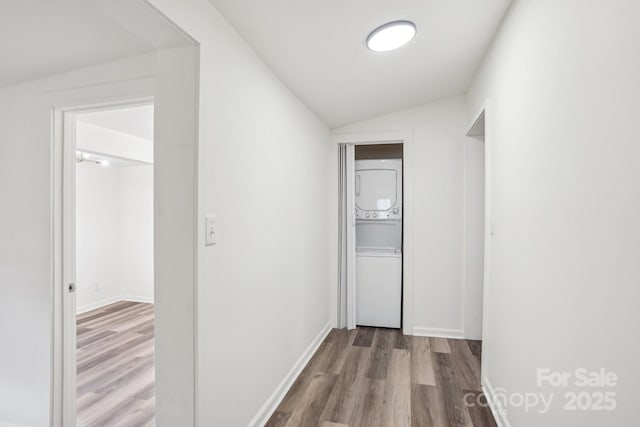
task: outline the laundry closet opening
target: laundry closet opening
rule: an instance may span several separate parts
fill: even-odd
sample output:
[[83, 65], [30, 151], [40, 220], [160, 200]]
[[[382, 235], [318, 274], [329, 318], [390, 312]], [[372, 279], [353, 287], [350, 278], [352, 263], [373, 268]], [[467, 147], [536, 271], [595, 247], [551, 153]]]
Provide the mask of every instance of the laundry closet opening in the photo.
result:
[[345, 288], [343, 293], [346, 302], [343, 312], [349, 328], [360, 326], [392, 328], [402, 328], [403, 308], [403, 193], [403, 143], [386, 144], [357, 145], [341, 147], [341, 209], [343, 213], [341, 224], [341, 287]]
[[395, 328], [402, 328], [402, 235], [403, 227], [402, 144], [386, 144], [382, 145], [355, 145], [356, 265], [356, 325], [361, 326], [369, 326]]

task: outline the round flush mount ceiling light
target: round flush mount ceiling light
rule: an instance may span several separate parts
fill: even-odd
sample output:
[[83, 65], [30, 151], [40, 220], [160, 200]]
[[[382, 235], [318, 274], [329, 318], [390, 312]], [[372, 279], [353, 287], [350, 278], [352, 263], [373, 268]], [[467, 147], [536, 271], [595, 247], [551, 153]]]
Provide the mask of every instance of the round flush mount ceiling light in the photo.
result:
[[369, 49], [375, 52], [387, 52], [398, 48], [410, 42], [415, 36], [417, 31], [414, 23], [406, 20], [400, 20], [387, 23], [377, 28], [371, 32], [367, 39], [367, 45]]

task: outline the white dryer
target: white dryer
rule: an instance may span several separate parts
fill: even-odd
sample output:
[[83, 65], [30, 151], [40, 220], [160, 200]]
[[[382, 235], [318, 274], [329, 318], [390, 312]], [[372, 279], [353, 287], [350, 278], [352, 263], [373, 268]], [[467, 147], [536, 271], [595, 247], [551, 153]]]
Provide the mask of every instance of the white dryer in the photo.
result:
[[356, 219], [367, 220], [402, 219], [402, 159], [382, 159], [380, 160], [355, 160], [355, 193]]

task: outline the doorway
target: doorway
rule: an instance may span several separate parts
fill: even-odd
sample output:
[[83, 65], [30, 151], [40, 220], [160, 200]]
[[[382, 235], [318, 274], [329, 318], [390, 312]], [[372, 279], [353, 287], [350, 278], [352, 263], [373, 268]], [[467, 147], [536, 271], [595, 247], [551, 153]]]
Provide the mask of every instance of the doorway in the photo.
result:
[[403, 196], [402, 175], [403, 144], [398, 144], [355, 145], [355, 211], [356, 265], [355, 269], [356, 281], [356, 325], [391, 328], [402, 328], [402, 236]]
[[494, 231], [493, 219], [491, 211], [491, 151], [490, 118], [490, 101], [486, 100], [472, 121], [466, 134], [465, 151], [465, 288], [465, 306], [464, 317], [466, 338], [482, 341], [481, 374], [481, 381], [484, 387], [487, 374], [487, 361], [490, 356], [491, 349], [489, 345], [490, 328], [489, 321], [491, 240]]
[[[338, 249], [337, 327], [353, 329], [359, 325], [401, 328], [404, 334], [411, 335], [413, 326], [412, 285], [412, 214], [411, 135], [381, 133], [360, 135], [354, 134], [334, 135], [339, 153], [339, 183]], [[358, 160], [364, 167], [359, 169], [373, 169], [365, 162], [395, 161], [399, 165], [385, 169], [393, 169], [399, 180], [394, 180], [393, 204], [388, 200], [378, 209], [377, 202], [373, 209], [356, 209], [356, 198], [356, 150], [358, 154]], [[363, 261], [372, 261], [388, 275], [383, 283], [396, 283], [386, 289], [392, 291], [389, 298], [371, 293], [383, 308], [392, 308], [395, 313], [395, 323], [371, 323], [358, 316], [358, 304], [366, 303], [364, 298], [358, 298], [358, 285], [362, 289], [363, 282], [379, 282], [374, 287], [379, 287], [382, 276], [368, 266], [358, 282], [358, 268], [363, 269]], [[395, 237], [395, 243], [378, 247], [377, 257], [365, 257], [376, 245], [365, 244], [367, 238], [373, 235], [363, 232], [372, 229], [380, 234]], [[383, 258], [384, 269], [375, 258], [381, 258], [393, 249], [393, 254]]]
[[154, 108], [152, 100], [138, 100], [133, 102], [79, 109], [64, 113], [65, 190], [64, 222], [67, 226], [63, 238], [65, 263], [73, 294], [64, 312], [67, 319], [64, 329], [75, 353], [69, 354], [66, 363], [65, 388], [69, 402], [67, 418], [78, 425], [113, 425], [125, 420], [131, 425], [146, 425], [154, 422], [155, 414], [154, 229], [154, 135]]
[[482, 339], [482, 330], [484, 250], [485, 188], [485, 148], [484, 125], [484, 113], [481, 113], [470, 129], [465, 142], [465, 197], [464, 201], [465, 245], [465, 269], [464, 273], [465, 281], [464, 308], [464, 330], [466, 338], [478, 340]]

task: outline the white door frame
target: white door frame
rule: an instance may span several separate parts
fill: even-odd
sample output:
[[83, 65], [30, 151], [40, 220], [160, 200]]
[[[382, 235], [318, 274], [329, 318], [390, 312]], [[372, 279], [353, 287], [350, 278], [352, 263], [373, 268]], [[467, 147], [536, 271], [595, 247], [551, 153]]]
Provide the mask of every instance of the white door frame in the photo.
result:
[[[357, 145], [403, 144], [403, 268], [402, 327], [404, 335], [413, 335], [413, 259], [414, 255], [413, 236], [414, 225], [413, 210], [413, 135], [409, 132], [377, 132], [373, 133], [362, 133], [336, 134], [332, 135], [332, 140], [336, 147], [340, 144]], [[336, 312], [340, 313], [340, 305], [345, 303], [341, 297], [340, 289], [337, 289], [339, 297], [337, 301], [338, 306]], [[337, 229], [331, 232], [337, 242]], [[335, 200], [339, 200], [336, 194]], [[349, 318], [349, 312], [346, 317]]]
[[53, 257], [52, 261], [54, 274], [53, 285], [53, 350], [52, 411], [53, 426], [57, 423], [55, 415], [58, 408], [62, 408], [61, 418], [63, 427], [76, 426], [76, 297], [75, 293], [76, 275], [76, 228], [75, 207], [76, 197], [75, 193], [76, 183], [76, 117], [79, 112], [90, 112], [153, 104], [153, 97], [137, 97], [128, 99], [101, 103], [54, 108], [53, 113], [53, 235]]
[[484, 234], [483, 293], [482, 334], [483, 348], [481, 362], [481, 366], [482, 384], [485, 385], [485, 379], [488, 375], [487, 368], [487, 361], [490, 357], [491, 348], [489, 339], [490, 333], [489, 312], [490, 308], [491, 262], [491, 242], [494, 231], [494, 219], [492, 213], [492, 144], [491, 121], [492, 115], [490, 99], [486, 99], [474, 116], [468, 129], [467, 136], [472, 137], [484, 136], [485, 156], [485, 185], [484, 198], [485, 202], [484, 211]]

